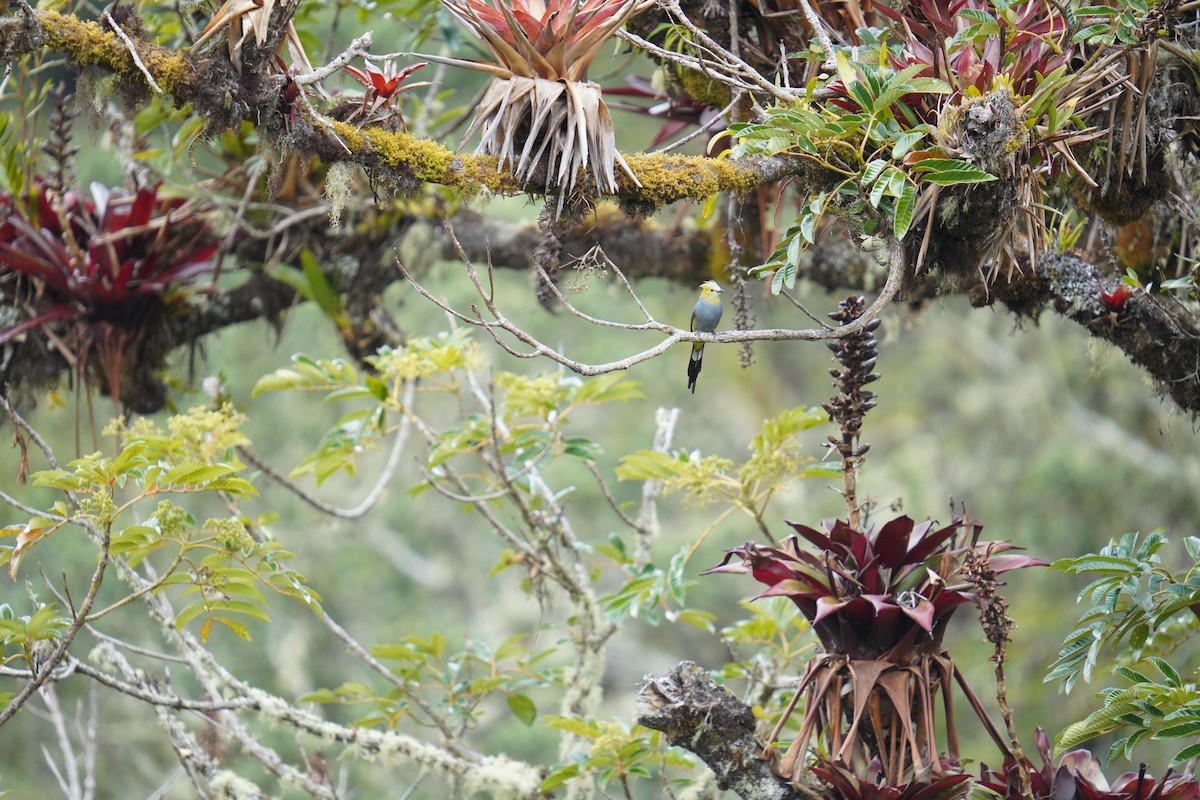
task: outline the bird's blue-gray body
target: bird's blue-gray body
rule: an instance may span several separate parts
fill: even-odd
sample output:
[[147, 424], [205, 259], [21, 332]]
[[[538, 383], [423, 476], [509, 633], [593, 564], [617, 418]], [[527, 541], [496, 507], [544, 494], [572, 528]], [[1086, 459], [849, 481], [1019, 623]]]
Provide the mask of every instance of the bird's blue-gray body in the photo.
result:
[[[721, 320], [723, 309], [720, 296], [722, 289], [715, 281], [709, 280], [701, 284], [701, 295], [693, 309], [690, 327], [691, 331], [714, 332]], [[688, 385], [691, 392], [695, 392], [696, 381], [702, 365], [704, 343], [697, 342], [693, 344], [688, 365]]]

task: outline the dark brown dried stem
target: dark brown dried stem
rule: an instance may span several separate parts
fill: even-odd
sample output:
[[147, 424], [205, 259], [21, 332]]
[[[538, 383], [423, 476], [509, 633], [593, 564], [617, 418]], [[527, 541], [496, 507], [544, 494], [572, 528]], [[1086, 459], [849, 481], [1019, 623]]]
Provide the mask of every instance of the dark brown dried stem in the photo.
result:
[[[842, 460], [844, 486], [843, 493], [848, 507], [848, 522], [851, 528], [860, 528], [861, 506], [857, 498], [856, 478], [870, 445], [860, 444], [861, 429], [864, 416], [874, 405], [875, 393], [863, 389], [880, 376], [872, 371], [876, 363], [877, 351], [873, 333], [881, 320], [875, 319], [862, 331], [849, 337], [836, 340], [828, 345], [842, 369], [830, 369], [834, 386], [840, 393], [823, 406], [832, 420], [840, 426], [840, 436], [828, 436], [828, 446], [836, 449]], [[859, 319], [867, 306], [861, 296], [850, 296], [839, 305], [839, 309], [828, 316], [840, 325]]]
[[1021, 789], [1021, 796], [1027, 800], [1033, 800], [1031, 778], [1017, 734], [1011, 708], [1007, 703], [1006, 680], [1004, 666], [1007, 656], [1007, 645], [1011, 640], [1010, 633], [1015, 623], [1007, 613], [1007, 601], [995, 591], [1000, 582], [988, 562], [990, 551], [979, 557], [974, 550], [967, 553], [963, 574], [972, 582], [980, 609], [979, 618], [987, 641], [993, 645], [994, 650], [990, 658], [993, 663], [996, 683], [996, 697], [1005, 725], [1011, 750], [1011, 762], [1017, 770]]

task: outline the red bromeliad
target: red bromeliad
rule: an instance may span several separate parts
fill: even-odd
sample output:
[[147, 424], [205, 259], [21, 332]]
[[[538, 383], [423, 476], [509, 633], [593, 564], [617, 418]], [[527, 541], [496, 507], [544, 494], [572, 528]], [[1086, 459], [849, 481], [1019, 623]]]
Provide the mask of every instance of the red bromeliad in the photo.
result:
[[362, 124], [385, 121], [389, 118], [395, 118], [403, 129], [404, 121], [396, 100], [401, 93], [430, 84], [426, 82], [403, 84], [404, 79], [421, 68], [427, 66], [428, 62], [420, 62], [396, 71], [392, 62], [385, 62], [383, 68], [377, 68], [369, 61], [365, 61], [366, 71], [347, 65], [342, 68], [365, 89], [361, 104], [347, 117], [345, 121], [358, 121]]
[[63, 321], [75, 322], [75, 344], [81, 370], [87, 363], [87, 353], [94, 347], [107, 388], [119, 403], [125, 356], [139, 346], [167, 312], [166, 293], [213, 269], [217, 251], [216, 238], [182, 199], [161, 197], [156, 186], [132, 192], [93, 184], [90, 198], [72, 190], [58, 193], [39, 183], [34, 191], [24, 197], [0, 196], [0, 288], [9, 304], [24, 311], [29, 318], [0, 330], [0, 344], [40, 327]]
[[[1125, 772], [1110, 785], [1101, 768], [1100, 762], [1088, 750], [1080, 749], [1063, 753], [1056, 768], [1051, 760], [1051, 745], [1049, 736], [1039, 726], [1036, 736], [1037, 747], [1043, 766], [1038, 770], [1027, 757], [1021, 763], [1029, 781], [1029, 790], [1035, 800], [1200, 800], [1200, 786], [1191, 774], [1168, 774], [1160, 781], [1156, 781], [1143, 764], [1137, 772]], [[978, 784], [1006, 800], [1017, 800], [1025, 796], [1020, 785], [1017, 763], [1009, 759], [1001, 773], [982, 766]]]
[[[977, 600], [973, 584], [964, 571], [969, 559], [984, 560], [993, 574], [1047, 562], [1007, 552], [1011, 544], [978, 541], [982, 526], [964, 516], [941, 528], [903, 516], [887, 522], [876, 532], [859, 530], [842, 521], [826, 522], [823, 531], [789, 522], [796, 534], [774, 548], [749, 544], [730, 550], [723, 563], [707, 572], [748, 572], [768, 587], [759, 597], [789, 597], [809, 621], [826, 650], [810, 661], [791, 704], [771, 737], [775, 741], [800, 695], [807, 695], [804, 720], [780, 766], [783, 775], [797, 777], [812, 734], [821, 735], [829, 785], [877, 785], [876, 779], [855, 777], [864, 770], [874, 773], [901, 796], [944, 800], [964, 794], [968, 785], [957, 778], [958, 749], [948, 684], [957, 681], [995, 741], [1007, 752], [1005, 744], [941, 644], [946, 624], [957, 607]], [[948, 756], [939, 753], [933, 700], [941, 690]]]
[[[970, 585], [959, 574], [967, 550], [989, 553], [988, 563], [996, 573], [1048, 562], [1020, 555], [1002, 553], [1014, 547], [1006, 543], [979, 543], [978, 536], [982, 526], [963, 517], [937, 530], [932, 521], [917, 524], [905, 515], [887, 522], [875, 533], [856, 530], [843, 521], [827, 522], [823, 532], [798, 523], [788, 523], [798, 534], [785, 540], [779, 549], [748, 544], [729, 551], [723, 564], [706, 572], [749, 572], [768, 587], [759, 597], [786, 596], [794, 602], [809, 621], [828, 651], [859, 659], [885, 658], [900, 648], [920, 652], [940, 650], [944, 628], [955, 608], [974, 599]], [[816, 548], [815, 552], [801, 547], [801, 539]], [[955, 545], [956, 533], [970, 541]]]

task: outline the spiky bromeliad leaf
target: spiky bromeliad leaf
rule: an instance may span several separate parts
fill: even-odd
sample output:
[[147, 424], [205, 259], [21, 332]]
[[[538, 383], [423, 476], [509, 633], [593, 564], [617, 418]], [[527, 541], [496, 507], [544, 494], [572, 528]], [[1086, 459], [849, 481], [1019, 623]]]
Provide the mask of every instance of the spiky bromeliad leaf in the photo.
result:
[[436, 57], [432, 60], [487, 72], [493, 76], [465, 138], [481, 131], [480, 153], [497, 156], [502, 170], [506, 165], [516, 179], [526, 184], [543, 170], [545, 189], [558, 186], [560, 211], [567, 195], [574, 194], [581, 174], [589, 171], [599, 192], [616, 192], [615, 165], [619, 165], [636, 185], [638, 181], [616, 148], [612, 119], [602, 99], [599, 86], [586, 80], [586, 71], [597, 52], [628, 17], [649, 5], [647, 0], [495, 0], [441, 0], [448, 10], [492, 52], [495, 63]]

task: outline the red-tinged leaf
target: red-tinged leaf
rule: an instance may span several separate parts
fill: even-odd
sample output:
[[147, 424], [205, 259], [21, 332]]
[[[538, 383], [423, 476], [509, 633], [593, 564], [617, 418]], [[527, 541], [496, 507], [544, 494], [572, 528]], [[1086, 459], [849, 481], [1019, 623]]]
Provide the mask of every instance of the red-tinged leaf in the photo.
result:
[[831, 764], [810, 767], [810, 771], [827, 783], [835, 786], [843, 800], [862, 800], [862, 796], [859, 790], [860, 781], [845, 774], [845, 772], [841, 769]]
[[750, 567], [745, 561], [740, 562], [726, 563], [701, 571], [700, 575], [706, 575], [720, 573], [728, 573], [745, 574], [750, 572]]
[[66, 288], [68, 279], [73, 272], [70, 255], [62, 244], [50, 230], [33, 228], [26, 220], [15, 216], [9, 218], [9, 224], [21, 237], [20, 241], [10, 245], [4, 245], [5, 253], [10, 253], [13, 260], [11, 266], [19, 271], [33, 273], [21, 267], [25, 264], [31, 269], [40, 269], [39, 277], [52, 284], [54, 288]]
[[59, 305], [31, 319], [13, 326], [0, 330], [0, 345], [28, 331], [47, 323], [62, 319], [78, 316], [78, 310], [71, 306]]
[[690, 122], [682, 120], [672, 120], [665, 123], [661, 128], [651, 143], [650, 147], [655, 147], [671, 139], [691, 124]]
[[790, 526], [798, 535], [820, 550], [824, 551], [828, 550], [832, 550], [832, 543], [827, 535], [805, 525], [798, 523], [787, 521], [786, 524]]
[[953, 609], [965, 603], [971, 602], [975, 595], [969, 593], [954, 591], [945, 591], [937, 594], [937, 596], [929, 599], [935, 609], [935, 620], [942, 618]]
[[349, 73], [354, 80], [364, 87], [368, 89], [372, 87], [372, 80], [364, 73], [360, 70], [350, 65], [344, 65], [343, 70]]
[[969, 787], [963, 784], [972, 779], [968, 773], [962, 773], [932, 780], [929, 785], [920, 789], [911, 795], [910, 800], [945, 800], [965, 794]]
[[842, 599], [832, 596], [823, 596], [816, 599], [816, 613], [812, 620], [814, 624], [820, 622], [827, 617], [850, 604], [853, 599]]
[[876, 619], [876, 612], [874, 607], [866, 600], [860, 596], [851, 598], [845, 605], [840, 616], [850, 622], [861, 630], [869, 630]]
[[139, 189], [129, 210], [127, 218], [123, 227], [141, 227], [147, 224], [153, 216], [156, 205], [158, 189], [162, 183], [157, 183], [150, 189], [145, 188]]
[[12, 270], [28, 276], [38, 278], [57, 291], [66, 291], [68, 287], [67, 275], [71, 274], [68, 269], [65, 273], [60, 265], [68, 263], [68, 257], [64, 250], [61, 259], [48, 260], [34, 253], [28, 252], [28, 239], [22, 241], [16, 246], [6, 243], [0, 243], [0, 265]]
[[19, 565], [23, 558], [35, 544], [47, 536], [48, 532], [39, 526], [32, 528], [27, 528], [17, 535], [14, 548], [9, 561], [9, 571], [11, 579], [16, 580]]
[[885, 608], [890, 606], [894, 607], [895, 603], [893, 597], [889, 595], [873, 594], [865, 594], [860, 596], [872, 605], [875, 611], [876, 615], [880, 614]]
[[923, 629], [928, 632], [932, 631], [935, 609], [934, 604], [922, 597], [916, 601], [915, 605], [911, 605], [903, 602], [897, 604], [901, 611], [916, 622]]
[[397, 76], [397, 80], [403, 81], [406, 78], [418, 70], [427, 66], [429, 62], [419, 62], [405, 67]]
[[909, 548], [909, 536], [914, 527], [914, 521], [906, 515], [890, 520], [880, 529], [874, 540], [874, 548], [876, 556], [882, 566], [889, 568], [894, 568], [902, 563]]
[[[811, 588], [801, 581], [793, 579], [787, 579], [778, 582], [763, 592], [757, 595], [755, 599], [783, 596], [789, 597], [804, 596], [812, 596]], [[820, 605], [820, 600], [827, 598], [818, 598], [818, 605]]]
[[960, 522], [954, 522], [938, 531], [926, 535], [910, 549], [906, 560], [910, 563], [919, 563], [924, 561], [957, 533], [961, 526]]
[[1012, 570], [1035, 566], [1048, 566], [1050, 562], [1032, 557], [1013, 554], [993, 555], [988, 558], [988, 566], [997, 574]]
[[216, 243], [190, 251], [183, 257], [173, 261], [169, 270], [165, 270], [162, 277], [165, 282], [181, 282], [211, 270], [214, 263], [214, 256], [218, 250]]
[[124, 293], [134, 275], [138, 264], [137, 260], [131, 258], [123, 260], [112, 282], [111, 288], [115, 294], [119, 294]]
[[758, 581], [772, 587], [781, 581], [793, 578], [795, 574], [787, 566], [773, 559], [765, 558], [751, 554], [749, 558], [753, 577]]
[[885, 590], [884, 579], [880, 569], [878, 556], [873, 555], [855, 571], [855, 576], [864, 593], [877, 593]]

